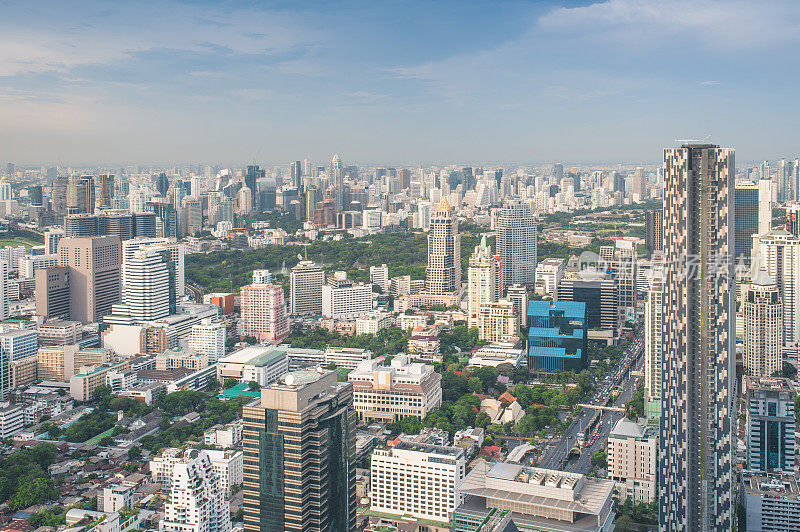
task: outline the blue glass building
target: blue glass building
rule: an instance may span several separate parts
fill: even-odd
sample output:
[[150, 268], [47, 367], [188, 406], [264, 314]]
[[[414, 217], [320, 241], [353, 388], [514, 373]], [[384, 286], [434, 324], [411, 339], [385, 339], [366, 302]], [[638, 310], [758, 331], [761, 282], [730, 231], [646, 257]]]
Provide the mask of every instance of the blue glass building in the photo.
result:
[[530, 301], [528, 309], [528, 321], [529, 325], [528, 336], [528, 366], [530, 370], [564, 371], [572, 370], [578, 372], [587, 367], [587, 347], [586, 306], [585, 302], [565, 301]]

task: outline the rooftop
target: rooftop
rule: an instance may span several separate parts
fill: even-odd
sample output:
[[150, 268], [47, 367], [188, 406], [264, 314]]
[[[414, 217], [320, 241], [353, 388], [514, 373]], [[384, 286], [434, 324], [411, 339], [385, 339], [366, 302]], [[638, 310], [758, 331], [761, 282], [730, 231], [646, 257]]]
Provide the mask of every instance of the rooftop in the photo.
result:
[[647, 428], [640, 425], [632, 421], [626, 417], [623, 417], [615, 424], [609, 435], [613, 437], [634, 438], [648, 438]]
[[742, 482], [745, 490], [747, 494], [758, 495], [795, 501], [800, 500], [800, 492], [798, 489], [797, 481], [792, 475], [784, 474], [762, 473], [749, 471], [743, 473]]
[[219, 359], [220, 363], [244, 364], [257, 367], [269, 365], [279, 359], [286, 357], [287, 354], [286, 349], [276, 346], [251, 346]]

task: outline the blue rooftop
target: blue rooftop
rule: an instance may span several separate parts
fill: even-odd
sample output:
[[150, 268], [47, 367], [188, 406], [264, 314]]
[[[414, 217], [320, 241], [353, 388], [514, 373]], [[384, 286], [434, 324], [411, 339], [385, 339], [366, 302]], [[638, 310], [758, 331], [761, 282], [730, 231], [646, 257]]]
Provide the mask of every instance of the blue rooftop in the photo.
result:
[[538, 300], [540, 301], [529, 301], [528, 316], [548, 316], [554, 311], [565, 316], [583, 319], [585, 316], [585, 311], [586, 303], [575, 301], [554, 301], [556, 302]]

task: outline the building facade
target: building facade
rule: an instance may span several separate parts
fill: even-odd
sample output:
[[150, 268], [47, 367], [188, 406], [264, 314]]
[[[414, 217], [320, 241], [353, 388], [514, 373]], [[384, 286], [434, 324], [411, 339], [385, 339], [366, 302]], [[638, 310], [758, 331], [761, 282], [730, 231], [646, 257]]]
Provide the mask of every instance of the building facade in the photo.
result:
[[461, 271], [460, 238], [458, 231], [458, 222], [453, 209], [444, 196], [441, 201], [431, 215], [428, 233], [428, 264], [426, 270], [426, 288], [431, 294], [440, 295], [455, 292], [461, 288]]
[[528, 308], [528, 366], [529, 370], [562, 371], [571, 370], [579, 372], [586, 368], [588, 363], [586, 317], [586, 307], [584, 302], [558, 301], [530, 301]]
[[407, 416], [417, 417], [421, 420], [432, 410], [440, 406], [442, 401], [441, 376], [433, 370], [433, 366], [420, 363], [410, 363], [408, 356], [396, 356], [388, 366], [381, 365], [381, 360], [377, 359], [362, 361], [348, 376], [348, 380], [353, 386], [354, 408], [361, 420], [366, 421], [375, 420], [392, 422]]
[[647, 427], [639, 425], [623, 416], [614, 426], [609, 434], [607, 445], [608, 477], [616, 482], [620, 503], [631, 497], [635, 504], [653, 502], [656, 498], [657, 446], [657, 440], [655, 434]]
[[677, 531], [729, 531], [732, 525], [732, 457], [733, 451], [732, 396], [734, 373], [735, 311], [734, 239], [730, 227], [732, 223], [734, 164], [734, 151], [704, 144], [688, 144], [678, 148], [664, 150], [665, 279], [662, 378], [662, 412], [660, 420], [659, 467], [659, 519], [662, 529]]
[[242, 329], [243, 336], [251, 336], [260, 341], [281, 341], [290, 334], [289, 320], [286, 311], [283, 289], [277, 285], [261, 285], [251, 284], [241, 288], [240, 296]]
[[496, 225], [497, 236], [496, 241], [497, 251], [501, 258], [502, 266], [502, 281], [504, 286], [516, 284], [534, 285], [537, 263], [537, 249], [538, 231], [536, 218], [527, 203], [517, 200], [505, 200], [501, 208]]
[[748, 285], [742, 301], [741, 308], [744, 324], [743, 363], [748, 375], [756, 377], [765, 377], [772, 376], [775, 372], [782, 371], [783, 365], [782, 348], [783, 310], [777, 286], [772, 278], [764, 270], [760, 269]]
[[243, 432], [244, 462], [244, 527], [246, 532], [271, 532], [276, 530], [321, 532], [331, 530], [354, 530], [356, 525], [355, 467], [352, 460], [355, 455], [355, 435], [356, 417], [352, 403], [352, 384], [337, 382], [336, 372], [306, 371], [287, 372], [277, 383], [261, 390], [261, 400], [243, 407], [244, 428]]
[[744, 387], [745, 403], [747, 408], [746, 421], [747, 469], [762, 471], [782, 471], [793, 474], [795, 462], [795, 390], [788, 379], [771, 377], [756, 377], [746, 376], [743, 383]]
[[292, 316], [303, 315], [319, 315], [322, 311], [322, 287], [325, 281], [325, 276], [323, 270], [310, 261], [302, 261], [292, 268], [290, 275], [290, 313]]

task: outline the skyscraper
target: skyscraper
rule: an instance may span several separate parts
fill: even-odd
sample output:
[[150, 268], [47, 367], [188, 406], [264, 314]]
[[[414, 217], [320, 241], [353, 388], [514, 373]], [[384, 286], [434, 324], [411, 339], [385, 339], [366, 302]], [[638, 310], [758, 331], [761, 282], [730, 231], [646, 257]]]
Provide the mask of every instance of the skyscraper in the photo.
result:
[[322, 287], [325, 281], [325, 276], [323, 270], [311, 261], [305, 260], [300, 262], [290, 271], [290, 313], [292, 316], [301, 315], [319, 315], [322, 311]]
[[100, 174], [98, 178], [98, 185], [96, 197], [96, 207], [102, 209], [106, 209], [111, 207], [112, 203], [111, 201], [115, 194], [114, 183], [114, 174], [104, 173], [106, 174]]
[[782, 369], [782, 327], [783, 323], [782, 306], [777, 286], [772, 278], [768, 275], [764, 269], [760, 269], [753, 278], [747, 288], [742, 304], [742, 311], [744, 322], [743, 363], [748, 375], [759, 377], [768, 377]]
[[46, 317], [65, 317], [85, 324], [100, 321], [102, 317], [111, 312], [111, 306], [121, 301], [121, 268], [122, 256], [120, 239], [114, 235], [105, 237], [67, 238], [61, 239], [58, 244], [58, 266], [36, 270], [36, 313]]
[[645, 211], [645, 243], [647, 251], [651, 254], [656, 251], [661, 252], [664, 250], [663, 212], [661, 209]]
[[[265, 177], [265, 170], [260, 169], [258, 165], [248, 165], [245, 172], [244, 181], [247, 188], [249, 188], [251, 195], [251, 203], [248, 212], [260, 210], [257, 181], [260, 178]], [[199, 191], [195, 191], [194, 195], [199, 198]]]
[[485, 235], [469, 259], [468, 278], [468, 327], [477, 327], [478, 313], [482, 304], [497, 301], [501, 295], [500, 270], [500, 261], [492, 255], [491, 250], [487, 245]]
[[732, 524], [732, 396], [735, 352], [734, 301], [735, 288], [733, 235], [729, 228], [733, 221], [734, 151], [707, 144], [685, 144], [681, 148], [664, 149], [665, 278], [661, 413], [659, 448], [659, 519], [661, 531], [730, 531]]
[[280, 530], [312, 532], [356, 530], [356, 516], [355, 469], [354, 465], [356, 413], [353, 407], [353, 386], [349, 383], [337, 381], [336, 372], [306, 370], [287, 373], [275, 383], [261, 390], [260, 404], [243, 406], [244, 480], [243, 484], [245, 532], [271, 532]]
[[164, 198], [166, 198], [169, 187], [169, 180], [164, 172], [160, 172], [156, 179], [156, 189], [160, 195]]
[[290, 164], [290, 173], [291, 185], [295, 188], [302, 192], [303, 184], [302, 180], [303, 174], [301, 163], [300, 161], [296, 161]]
[[208, 453], [197, 449], [190, 449], [185, 451], [183, 458], [179, 459], [172, 467], [170, 483], [170, 495], [164, 506], [164, 517], [159, 523], [159, 532], [229, 532], [231, 528], [230, 505], [220, 479], [215, 471]]
[[260, 341], [280, 341], [289, 335], [290, 331], [283, 290], [280, 286], [271, 284], [251, 284], [241, 288], [240, 295], [242, 330], [243, 336], [251, 336]]
[[337, 209], [342, 209], [343, 199], [344, 177], [344, 173], [341, 160], [338, 154], [334, 154], [328, 170], [328, 188], [333, 189], [336, 202]]
[[90, 175], [80, 176], [74, 175], [69, 177], [66, 193], [66, 206], [69, 214], [93, 213], [95, 206], [95, 188], [94, 177]]
[[746, 430], [747, 452], [747, 469], [759, 471], [780, 470], [793, 474], [795, 459], [795, 392], [789, 379], [747, 376], [743, 378], [744, 393], [746, 400], [745, 405], [747, 409]]
[[751, 256], [753, 235], [758, 234], [759, 228], [759, 188], [757, 184], [751, 181], [740, 181], [735, 184], [734, 237], [737, 258], [743, 258], [749, 260]]
[[444, 196], [431, 215], [428, 234], [428, 264], [426, 270], [426, 287], [431, 294], [440, 295], [457, 291], [461, 285], [460, 236], [458, 232], [458, 221], [455, 216], [454, 211]]
[[645, 341], [644, 347], [645, 367], [644, 381], [645, 391], [645, 409], [649, 424], [657, 426], [660, 417], [663, 347], [662, 336], [664, 321], [663, 303], [664, 289], [663, 271], [656, 271], [651, 280], [645, 307], [645, 319], [644, 323]]
[[783, 229], [774, 229], [767, 234], [758, 236], [759, 265], [764, 266], [769, 276], [776, 282], [780, 298], [783, 304], [783, 330], [782, 339], [784, 352], [796, 353], [800, 347], [800, 238], [796, 237]]
[[124, 271], [123, 284], [125, 288], [123, 295], [123, 302], [127, 305], [131, 317], [137, 321], [148, 321], [167, 316], [171, 313], [171, 300], [174, 301], [175, 280], [174, 266], [169, 258], [165, 259], [160, 252], [145, 248], [135, 250], [130, 258], [126, 257]]
[[510, 200], [504, 202], [500, 211], [497, 223], [497, 236], [496, 240], [497, 250], [501, 258], [502, 266], [502, 277], [503, 285], [523, 284], [532, 286], [535, 282], [535, 273], [537, 265], [537, 222], [528, 204], [518, 200]]

